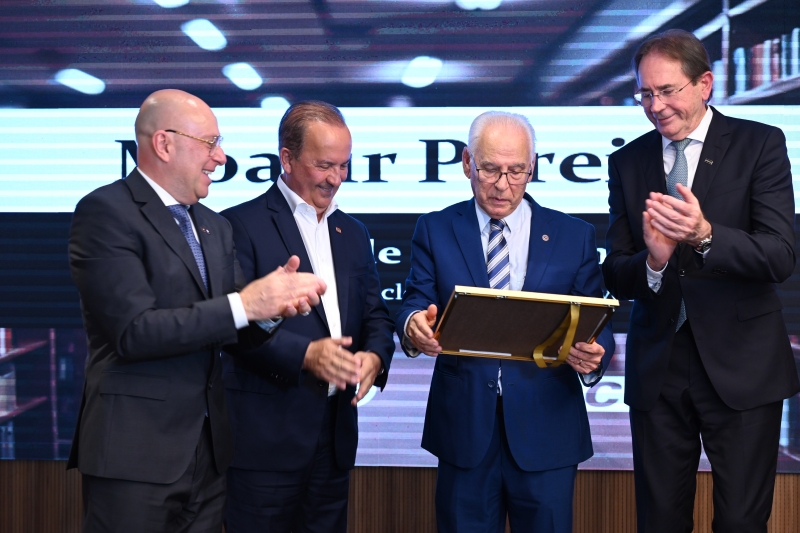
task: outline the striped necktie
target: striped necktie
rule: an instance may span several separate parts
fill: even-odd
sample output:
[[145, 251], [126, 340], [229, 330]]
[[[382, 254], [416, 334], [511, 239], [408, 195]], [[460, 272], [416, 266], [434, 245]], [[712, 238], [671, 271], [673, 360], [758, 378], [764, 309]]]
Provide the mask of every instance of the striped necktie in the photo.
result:
[[508, 289], [510, 285], [510, 274], [509, 251], [506, 240], [503, 235], [503, 230], [506, 224], [503, 220], [491, 219], [489, 240], [487, 248], [487, 268], [489, 279], [490, 287], [496, 289]]
[[[673, 166], [667, 178], [667, 194], [683, 201], [684, 199], [681, 194], [677, 191], [677, 183], [687, 186], [688, 182], [688, 164], [684, 152], [685, 149], [691, 141], [689, 138], [678, 141], [674, 141], [669, 144], [674, 147], [676, 154], [676, 158]], [[683, 298], [681, 301], [678, 319], [677, 318], [675, 331], [678, 331], [687, 319]]]
[[181, 230], [190, 247], [196, 262], [206, 289], [208, 290], [208, 284], [206, 266], [201, 247], [192, 229], [192, 225], [188, 211], [191, 206], [177, 204], [175, 205], [167, 206], [178, 223]]
[[[506, 225], [503, 220], [490, 219], [490, 232], [487, 250], [487, 269], [491, 288], [496, 289], [508, 289], [510, 285], [510, 272], [509, 251], [507, 243], [503, 235], [503, 230]], [[498, 370], [497, 391], [498, 395], [502, 395], [502, 364], [500, 361]]]

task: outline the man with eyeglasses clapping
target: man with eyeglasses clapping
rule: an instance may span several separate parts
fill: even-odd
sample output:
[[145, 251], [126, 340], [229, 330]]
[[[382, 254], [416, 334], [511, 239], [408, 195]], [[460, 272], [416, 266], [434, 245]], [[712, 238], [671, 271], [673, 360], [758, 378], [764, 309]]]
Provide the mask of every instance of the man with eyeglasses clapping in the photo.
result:
[[439, 533], [504, 531], [507, 516], [513, 532], [571, 533], [574, 483], [578, 464], [593, 455], [590, 432], [581, 384], [589, 387], [599, 380], [615, 349], [609, 324], [593, 344], [578, 343], [570, 351], [566, 365], [544, 370], [528, 362], [444, 355], [432, 332], [456, 285], [601, 297], [601, 277], [592, 225], [540, 205], [524, 192], [535, 166], [534, 133], [529, 121], [518, 113], [486, 112], [473, 121], [462, 157], [463, 170], [471, 185], [474, 198], [419, 218], [412, 242], [411, 268], [402, 305], [395, 323], [405, 352], [413, 358], [421, 353], [437, 357], [430, 390], [421, 446], [439, 458], [436, 492], [437, 525]]
[[784, 399], [795, 394], [800, 386], [775, 284], [789, 278], [795, 266], [794, 197], [786, 140], [780, 128], [728, 117], [708, 105], [714, 82], [707, 51], [692, 33], [672, 29], [643, 42], [633, 59], [638, 91], [635, 98], [656, 128], [611, 155], [609, 162], [610, 224], [607, 236], [608, 255], [603, 265], [606, 286], [619, 300], [634, 300], [627, 339], [625, 401], [630, 407], [638, 528], [639, 533], [688, 533], [692, 531], [697, 467], [701, 453], [701, 439], [713, 471], [714, 532], [766, 533], [772, 502]]

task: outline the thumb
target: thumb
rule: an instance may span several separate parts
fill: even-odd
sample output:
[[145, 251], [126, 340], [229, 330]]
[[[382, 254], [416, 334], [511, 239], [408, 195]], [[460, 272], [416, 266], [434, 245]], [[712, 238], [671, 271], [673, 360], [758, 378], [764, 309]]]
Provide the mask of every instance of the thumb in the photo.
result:
[[300, 260], [298, 256], [292, 255], [287, 261], [284, 267], [284, 270], [289, 273], [293, 273], [296, 272], [300, 265]]
[[335, 344], [340, 345], [344, 347], [349, 347], [352, 343], [352, 337], [342, 337], [340, 338], [333, 338], [331, 339]]
[[436, 319], [437, 313], [437, 309], [436, 305], [432, 304], [428, 307], [428, 308], [426, 312], [426, 320], [428, 321], [429, 325], [433, 325]]

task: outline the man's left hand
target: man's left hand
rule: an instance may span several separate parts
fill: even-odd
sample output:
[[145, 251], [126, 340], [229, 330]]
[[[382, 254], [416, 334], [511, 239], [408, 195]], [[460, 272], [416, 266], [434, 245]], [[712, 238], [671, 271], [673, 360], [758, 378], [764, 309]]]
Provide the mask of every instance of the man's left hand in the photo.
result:
[[600, 344], [596, 343], [589, 344], [580, 342], [571, 348], [566, 362], [577, 372], [581, 374], [588, 374], [594, 371], [600, 367], [605, 350]]
[[695, 247], [704, 239], [710, 236], [712, 231], [711, 225], [704, 217], [698, 201], [689, 188], [681, 184], [677, 184], [677, 190], [683, 197], [685, 201], [660, 193], [651, 192], [650, 199], [646, 200], [646, 208], [651, 220], [652, 226], [668, 238], [678, 242], [683, 242]]
[[350, 403], [355, 407], [359, 401], [364, 398], [371, 388], [382, 367], [382, 362], [378, 355], [372, 352], [359, 351], [354, 354], [356, 358], [361, 360], [361, 378], [357, 393]]

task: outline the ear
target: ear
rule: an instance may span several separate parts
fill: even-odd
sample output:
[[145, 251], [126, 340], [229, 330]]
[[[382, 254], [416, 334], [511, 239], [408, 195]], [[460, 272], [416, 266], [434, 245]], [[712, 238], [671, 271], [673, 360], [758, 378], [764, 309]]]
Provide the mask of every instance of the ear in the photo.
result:
[[704, 102], [708, 102], [710, 98], [711, 91], [713, 87], [713, 83], [714, 77], [712, 71], [707, 71], [698, 78], [698, 83], [701, 89], [702, 98]]
[[471, 173], [470, 169], [471, 163], [471, 159], [468, 147], [464, 147], [462, 154], [462, 166], [464, 174], [467, 178], [471, 178]]
[[175, 147], [168, 135], [167, 137], [165, 130], [158, 130], [151, 137], [151, 147], [156, 157], [166, 163], [170, 161], [170, 156], [174, 153]]
[[538, 155], [534, 150], [533, 158], [531, 164], [531, 174], [526, 182], [529, 183], [532, 181], [534, 173], [536, 172], [536, 165], [538, 161]]
[[292, 164], [293, 160], [292, 153], [288, 149], [284, 147], [285, 148], [281, 148], [279, 156], [280, 158], [281, 164], [284, 170], [288, 174], [292, 174]]

